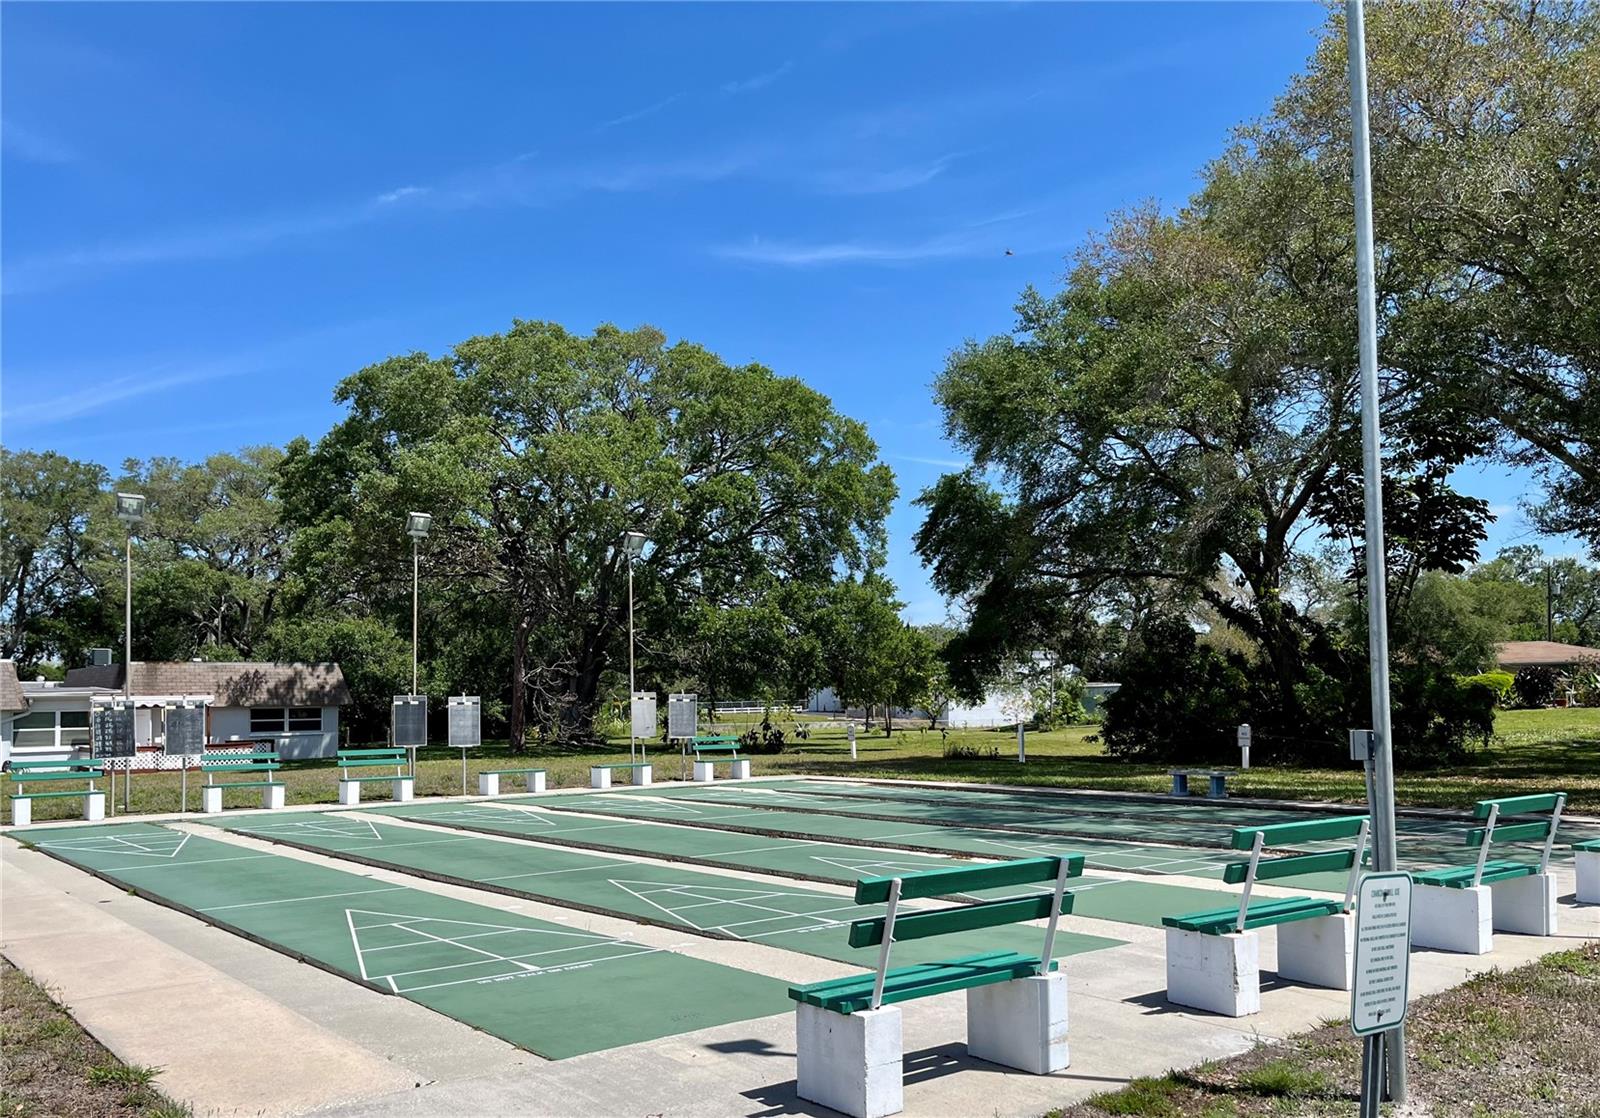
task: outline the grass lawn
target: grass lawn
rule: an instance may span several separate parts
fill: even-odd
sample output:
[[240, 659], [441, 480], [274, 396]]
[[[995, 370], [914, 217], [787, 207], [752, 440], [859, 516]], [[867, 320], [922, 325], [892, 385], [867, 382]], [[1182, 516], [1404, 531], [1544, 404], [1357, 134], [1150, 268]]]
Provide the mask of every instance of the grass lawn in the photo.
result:
[[[1592, 943], [1507, 972], [1492, 971], [1451, 990], [1413, 1001], [1408, 1012], [1409, 1106], [1410, 1114], [1478, 1118], [1559, 1115], [1577, 1118], [1600, 1116], [1600, 1043], [1600, 943]], [[1107, 1118], [1136, 1115], [1148, 1118], [1345, 1118], [1355, 1112], [1359, 1089], [1360, 1043], [1343, 1020], [1233, 1058], [1142, 1080], [1053, 1114], [1050, 1118]]]
[[0, 1114], [8, 1118], [37, 1118], [72, 1115], [112, 1118], [184, 1118], [191, 1109], [166, 1097], [153, 1085], [161, 1069], [125, 1065], [87, 1034], [68, 1012], [8, 960], [0, 959]]
[[[1027, 736], [1027, 764], [1017, 764], [1013, 729], [952, 731], [946, 744], [938, 733], [915, 727], [858, 735], [857, 759], [852, 762], [844, 731], [830, 728], [813, 734], [809, 741], [792, 741], [786, 753], [753, 757], [756, 775], [803, 774], [997, 782], [1122, 791], [1160, 792], [1170, 787], [1166, 765], [1136, 765], [1106, 756], [1093, 738], [1098, 727], [1089, 725]], [[1461, 807], [1481, 798], [1555, 789], [1568, 791], [1572, 811], [1600, 811], [1600, 709], [1556, 710], [1500, 712], [1493, 742], [1457, 767], [1400, 774], [1397, 793], [1403, 805]], [[1258, 766], [1229, 780], [1234, 796], [1356, 801], [1365, 796], [1361, 771], [1353, 764], [1325, 770]], [[590, 763], [628, 759], [627, 742], [621, 739], [602, 749], [576, 750], [537, 745], [521, 756], [512, 755], [504, 743], [490, 744], [469, 753], [469, 772], [518, 765], [546, 767], [550, 787], [586, 787]], [[336, 800], [337, 771], [327, 761], [292, 763], [282, 771], [289, 803], [328, 803]], [[459, 753], [444, 747], [425, 750], [418, 765], [416, 793], [420, 797], [461, 793]], [[170, 812], [179, 810], [179, 775], [174, 773], [136, 773], [133, 783], [132, 812]], [[36, 800], [35, 820], [75, 818], [81, 814], [80, 800]], [[659, 779], [675, 779], [683, 772], [679, 757], [652, 749]], [[259, 805], [258, 788], [229, 794], [227, 806]], [[200, 775], [190, 773], [189, 809], [198, 812]], [[388, 795], [384, 785], [367, 785], [363, 799], [380, 800]], [[942, 755], [948, 743], [979, 755], [959, 758]], [[0, 785], [0, 795], [14, 790], [8, 776]], [[122, 788], [119, 780], [117, 812], [121, 814]], [[468, 790], [475, 792], [476, 780], [469, 775]]]

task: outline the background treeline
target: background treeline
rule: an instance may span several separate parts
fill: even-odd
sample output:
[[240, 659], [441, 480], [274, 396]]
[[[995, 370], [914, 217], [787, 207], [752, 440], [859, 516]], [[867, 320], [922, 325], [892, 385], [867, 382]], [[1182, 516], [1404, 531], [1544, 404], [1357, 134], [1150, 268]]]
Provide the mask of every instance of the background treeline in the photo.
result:
[[[355, 373], [335, 390], [347, 416], [324, 437], [186, 464], [164, 459], [126, 463], [121, 476], [52, 454], [5, 454], [1, 643], [28, 670], [119, 640], [121, 530], [109, 516], [108, 493], [122, 484], [148, 494], [151, 514], [136, 546], [135, 655], [340, 660], [358, 696], [357, 736], [382, 736], [388, 696], [409, 687], [409, 508], [436, 515], [424, 552], [423, 691], [483, 693], [494, 733], [580, 741], [593, 737], [626, 687], [626, 531], [654, 541], [636, 567], [641, 686], [720, 697], [789, 698], [831, 683], [847, 702], [938, 707], [946, 695], [974, 699], [1040, 658], [1125, 684], [1107, 709], [1103, 738], [1114, 753], [1151, 758], [1228, 758], [1234, 724], [1250, 721], [1265, 760], [1339, 760], [1346, 728], [1368, 723], [1349, 126], [1342, 15], [1335, 8], [1307, 66], [1264, 118], [1240, 126], [1182, 209], [1131, 208], [1089, 238], [1056, 292], [1024, 291], [1013, 333], [958, 347], [934, 385], [949, 437], [973, 462], [922, 493], [917, 550], [957, 609], [951, 631], [905, 626], [881, 569], [894, 480], [864, 428], [803, 383], [643, 328], [578, 335], [541, 321], [465, 341], [443, 356], [399, 355]], [[1546, 585], [1555, 587], [1555, 638], [1595, 644], [1594, 568], [1517, 549], [1482, 563], [1489, 506], [1454, 486], [1463, 466], [1518, 466], [1537, 481], [1526, 508], [1541, 529], [1600, 545], [1600, 11], [1588, 4], [1375, 4], [1368, 24], [1396, 743], [1403, 764], [1447, 761], [1487, 733], [1496, 689], [1481, 680], [1494, 640], [1541, 635]]]
[[[928, 515], [916, 542], [940, 589], [968, 604], [970, 622], [949, 657], [959, 689], [972, 694], [1007, 661], [1041, 648], [1126, 684], [1108, 709], [1104, 736], [1111, 750], [1145, 757], [1231, 756], [1230, 724], [1248, 720], [1282, 759], [1339, 759], [1345, 727], [1368, 725], [1348, 66], [1341, 9], [1334, 9], [1308, 66], [1263, 118], [1239, 127], [1186, 206], [1171, 214], [1146, 205], [1117, 215], [1083, 247], [1059, 291], [1023, 293], [1014, 332], [956, 350], [935, 386], [949, 436], [974, 462], [920, 497]], [[1600, 544], [1600, 97], [1600, 8], [1590, 4], [1471, 3], [1374, 4], [1368, 24], [1387, 537], [1396, 745], [1404, 761], [1447, 760], [1485, 730], [1484, 696], [1457, 677], [1481, 669], [1488, 620], [1459, 625], [1461, 585], [1446, 580], [1477, 562], [1490, 508], [1454, 488], [1455, 471], [1471, 462], [1525, 466], [1540, 483], [1528, 506], [1539, 527]]]

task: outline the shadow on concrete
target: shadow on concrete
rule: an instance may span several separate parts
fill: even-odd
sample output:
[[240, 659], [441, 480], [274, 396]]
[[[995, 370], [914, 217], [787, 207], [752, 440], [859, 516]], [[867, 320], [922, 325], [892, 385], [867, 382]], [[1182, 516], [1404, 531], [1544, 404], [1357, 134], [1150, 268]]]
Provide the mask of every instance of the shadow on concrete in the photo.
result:
[[713, 1051], [725, 1054], [743, 1054], [769, 1057], [796, 1058], [796, 1052], [784, 1051], [769, 1042], [752, 1038], [748, 1039], [709, 1043], [705, 1047]]

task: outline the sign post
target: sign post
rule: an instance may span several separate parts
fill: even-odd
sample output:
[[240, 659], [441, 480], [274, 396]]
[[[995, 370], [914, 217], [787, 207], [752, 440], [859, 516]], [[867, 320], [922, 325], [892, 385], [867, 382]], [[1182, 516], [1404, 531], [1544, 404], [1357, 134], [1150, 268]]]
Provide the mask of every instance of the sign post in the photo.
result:
[[462, 795], [468, 795], [467, 750], [481, 745], [481, 700], [479, 696], [452, 696], [447, 699], [447, 729], [449, 745], [460, 750], [462, 774]]
[[[641, 753], [637, 760], [641, 762], [647, 761], [647, 746], [643, 744], [654, 738], [657, 732], [657, 704], [655, 692], [636, 692], [631, 693], [630, 706], [630, 738], [638, 740]], [[634, 760], [631, 744], [630, 749], [630, 760]]]
[[1025, 744], [1025, 724], [1020, 717], [1016, 726], [1016, 733], [1018, 757], [1019, 763], [1025, 763], [1026, 759]]
[[[668, 741], [691, 742], [696, 735], [698, 714], [697, 697], [696, 693], [678, 693], [668, 695]], [[683, 767], [681, 775], [687, 777], [687, 744], [680, 747], [683, 754]]]
[[1237, 730], [1237, 743], [1241, 753], [1241, 769], [1248, 770], [1250, 766], [1250, 753], [1252, 734], [1250, 724], [1240, 724]]
[[[91, 755], [93, 759], [112, 761], [121, 758], [128, 759], [129, 770], [124, 772], [125, 789], [135, 752], [134, 705], [130, 698], [94, 700], [91, 705]], [[115, 813], [115, 769], [109, 763], [106, 768], [112, 786], [108, 801], [111, 813]]]
[[416, 750], [427, 745], [427, 697], [423, 695], [394, 695], [392, 705], [392, 745], [407, 749], [409, 760], [409, 773], [414, 780], [415, 772]]
[[204, 754], [206, 739], [206, 717], [208, 700], [204, 698], [185, 697], [169, 701], [164, 712], [165, 728], [164, 755], [180, 757], [180, 814], [187, 814], [187, 773], [191, 757]]
[[1388, 1042], [1404, 1024], [1408, 1001], [1412, 879], [1406, 872], [1382, 872], [1363, 875], [1357, 889], [1351, 1004], [1351, 1025], [1353, 1033], [1364, 1038], [1360, 1108], [1361, 1118], [1378, 1118], [1380, 1105], [1387, 1091]]
[[857, 741], [856, 728], [852, 719], [848, 724], [848, 735], [850, 748], [851, 758], [853, 760], [857, 759]]

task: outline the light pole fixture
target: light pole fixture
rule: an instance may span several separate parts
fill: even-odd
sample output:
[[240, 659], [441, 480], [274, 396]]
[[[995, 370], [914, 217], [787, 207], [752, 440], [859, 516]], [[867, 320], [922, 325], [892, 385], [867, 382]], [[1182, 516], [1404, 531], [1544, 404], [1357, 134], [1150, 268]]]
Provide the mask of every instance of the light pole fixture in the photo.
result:
[[412, 639], [413, 649], [412, 664], [413, 668], [411, 694], [415, 696], [418, 692], [418, 628], [419, 606], [419, 541], [429, 535], [433, 518], [431, 514], [412, 511], [407, 514], [405, 532], [413, 540], [413, 626]]
[[[124, 699], [131, 697], [131, 546], [136, 527], [144, 518], [146, 498], [140, 494], [117, 492], [115, 496], [117, 518], [125, 524], [127, 531], [125, 546], [125, 620]], [[136, 757], [136, 745], [135, 755], [129, 758], [127, 770], [124, 775], [124, 811], [129, 810], [131, 775]], [[114, 787], [112, 797], [114, 804]]]
[[629, 695], [630, 761], [635, 759], [636, 739], [632, 707], [636, 687], [635, 683], [634, 610], [633, 570], [635, 561], [640, 557], [644, 548], [649, 541], [645, 534], [637, 531], [629, 531], [623, 534], [622, 542], [628, 557], [628, 619], [629, 641]]

